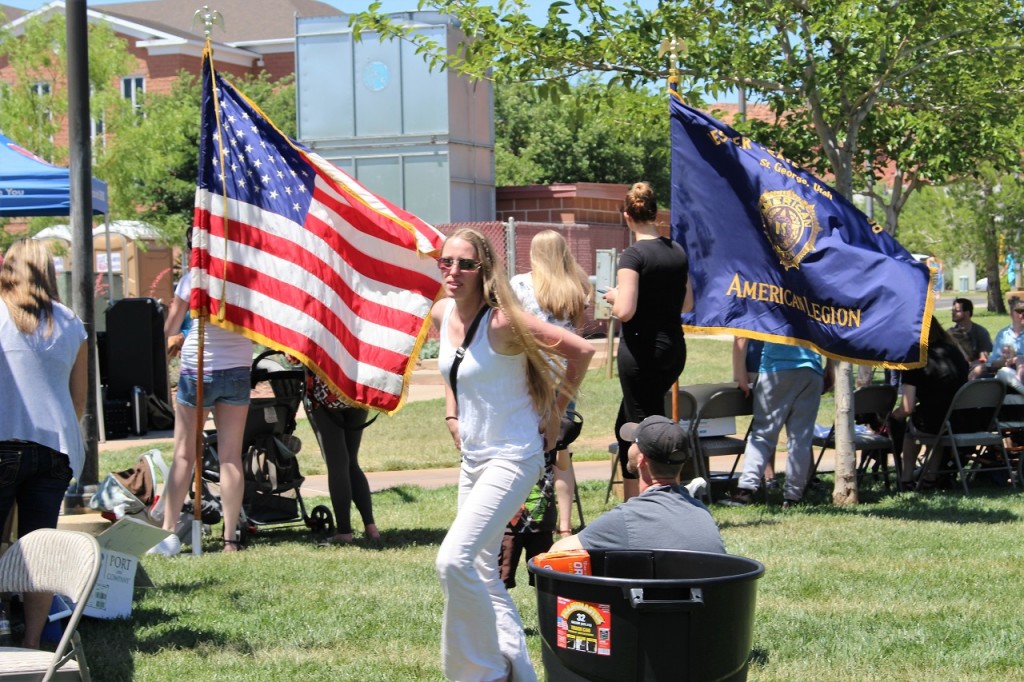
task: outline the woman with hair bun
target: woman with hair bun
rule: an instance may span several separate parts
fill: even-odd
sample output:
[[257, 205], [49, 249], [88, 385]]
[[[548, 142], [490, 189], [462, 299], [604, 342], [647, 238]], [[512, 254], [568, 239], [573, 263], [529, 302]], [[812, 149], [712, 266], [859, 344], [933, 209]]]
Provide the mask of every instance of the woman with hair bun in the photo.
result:
[[[688, 256], [680, 245], [659, 234], [656, 224], [657, 204], [653, 189], [647, 182], [638, 182], [631, 187], [625, 198], [624, 218], [636, 241], [621, 253], [617, 273], [617, 286], [609, 289], [602, 297], [612, 305], [612, 315], [621, 321], [617, 363], [623, 397], [615, 424], [615, 433], [619, 434], [622, 425], [628, 422], [640, 423], [648, 416], [664, 414], [664, 395], [683, 371], [686, 359], [686, 348], [679, 314], [693, 309], [693, 295], [688, 276]], [[630, 445], [617, 435], [619, 463], [623, 479], [624, 498], [628, 500], [639, 493], [637, 475], [627, 470], [627, 455]]]

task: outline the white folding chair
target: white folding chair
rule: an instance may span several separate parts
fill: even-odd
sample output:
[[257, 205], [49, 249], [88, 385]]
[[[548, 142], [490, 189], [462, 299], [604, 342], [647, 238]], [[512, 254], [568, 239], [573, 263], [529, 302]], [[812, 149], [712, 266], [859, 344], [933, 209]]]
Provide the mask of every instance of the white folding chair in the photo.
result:
[[19, 539], [0, 558], [0, 592], [53, 592], [69, 597], [76, 605], [66, 625], [63, 636], [54, 652], [12, 647], [0, 647], [0, 681], [79, 680], [90, 682], [90, 677], [77, 627], [100, 570], [101, 551], [95, 537], [83, 532], [40, 528]]

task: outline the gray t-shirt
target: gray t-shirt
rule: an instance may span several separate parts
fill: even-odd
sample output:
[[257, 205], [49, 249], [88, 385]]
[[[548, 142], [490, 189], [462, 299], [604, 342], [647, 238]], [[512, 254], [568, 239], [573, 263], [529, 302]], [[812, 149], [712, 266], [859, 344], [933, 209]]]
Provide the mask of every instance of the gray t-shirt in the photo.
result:
[[636, 497], [602, 515], [581, 531], [578, 537], [583, 548], [589, 550], [629, 549], [651, 549], [687, 550], [720, 553], [725, 553], [725, 547], [716, 524], [708, 509], [700, 502], [694, 499], [682, 485], [670, 486], [652, 486]]

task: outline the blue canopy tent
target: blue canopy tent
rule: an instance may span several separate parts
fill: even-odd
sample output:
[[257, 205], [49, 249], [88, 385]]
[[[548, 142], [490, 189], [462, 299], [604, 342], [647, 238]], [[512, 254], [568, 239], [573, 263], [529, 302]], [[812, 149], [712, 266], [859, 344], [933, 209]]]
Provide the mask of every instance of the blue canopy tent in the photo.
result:
[[[65, 216], [71, 213], [70, 179], [69, 169], [49, 164], [0, 133], [0, 217], [29, 216]], [[92, 206], [94, 214], [106, 214], [108, 210], [107, 185], [102, 181], [92, 178]]]
[[[57, 216], [67, 216], [71, 214], [70, 169], [50, 164], [0, 133], [0, 217]], [[108, 214], [107, 186], [105, 182], [92, 177], [91, 189], [93, 214]], [[108, 263], [110, 258], [108, 237]]]

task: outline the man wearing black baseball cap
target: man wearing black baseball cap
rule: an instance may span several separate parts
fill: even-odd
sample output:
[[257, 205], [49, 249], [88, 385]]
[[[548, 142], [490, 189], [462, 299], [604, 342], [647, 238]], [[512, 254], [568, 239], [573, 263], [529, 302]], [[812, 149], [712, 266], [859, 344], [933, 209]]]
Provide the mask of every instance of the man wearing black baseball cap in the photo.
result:
[[691, 453], [686, 433], [677, 423], [664, 416], [651, 416], [638, 423], [625, 423], [618, 434], [625, 441], [632, 443], [628, 451], [628, 468], [638, 474], [640, 494], [601, 516], [579, 533], [556, 542], [550, 551], [577, 549], [596, 550], [619, 549], [675, 549], [725, 553], [725, 548], [716, 524], [707, 508], [692, 496], [679, 480], [680, 471]]

